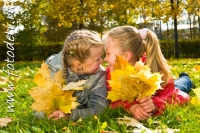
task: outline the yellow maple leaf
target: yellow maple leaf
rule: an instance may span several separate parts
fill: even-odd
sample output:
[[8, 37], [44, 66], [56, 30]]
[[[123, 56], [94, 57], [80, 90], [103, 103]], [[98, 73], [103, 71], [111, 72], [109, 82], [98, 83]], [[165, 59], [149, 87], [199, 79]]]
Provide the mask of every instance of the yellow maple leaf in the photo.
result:
[[34, 103], [31, 106], [31, 108], [39, 112], [43, 111], [44, 113], [48, 115], [54, 111], [58, 109], [59, 109], [66, 113], [71, 113], [71, 109], [76, 108], [76, 106], [79, 104], [76, 102], [76, 98], [72, 96], [74, 92], [75, 91], [63, 90], [62, 89], [65, 81], [66, 81], [62, 76], [62, 72], [61, 70], [54, 74], [54, 76], [52, 79], [50, 71], [47, 64], [45, 63], [43, 63], [39, 69], [38, 73], [34, 76], [34, 82], [36, 83], [37, 87], [33, 87], [29, 92], [30, 96], [34, 99]]
[[126, 60], [125, 60], [120, 56], [116, 55], [116, 60], [115, 61], [114, 68], [115, 70], [120, 69], [124, 69], [128, 63]]
[[50, 79], [51, 79], [50, 71], [47, 64], [46, 63], [42, 63], [41, 66], [42, 67], [38, 69], [38, 73], [41, 73], [45, 78], [49, 80]]
[[200, 106], [200, 88], [195, 88], [197, 89], [193, 89], [193, 91], [195, 94], [195, 96], [191, 97], [191, 101], [190, 102], [191, 104]]
[[31, 107], [33, 109], [39, 112], [42, 111], [44, 111], [44, 113], [49, 114], [53, 112], [54, 111], [59, 108], [58, 104], [55, 103], [56, 99], [58, 99], [62, 96], [63, 92], [57, 85], [54, 85], [50, 88], [48, 88], [36, 87], [29, 92], [29, 93], [31, 96], [35, 101]]
[[140, 60], [137, 62], [136, 62], [134, 67], [136, 71], [139, 71], [144, 65], [144, 63]]
[[70, 91], [66, 90], [64, 91], [64, 95], [63, 99], [64, 97], [64, 101], [62, 105], [61, 103], [59, 109], [66, 113], [71, 113], [71, 109], [76, 108], [76, 107], [78, 104], [76, 101], [76, 97], [74, 97], [71, 95], [75, 92], [74, 91]]
[[55, 82], [63, 84], [65, 81], [65, 79], [63, 79], [62, 74], [62, 70], [59, 70], [58, 72], [54, 74], [54, 80]]
[[[161, 77], [162, 78], [161, 74], [157, 73], [152, 73], [150, 69], [147, 65], [141, 64], [141, 62], [137, 62], [135, 67], [128, 64], [129, 63], [122, 58], [123, 57], [117, 56], [116, 57], [116, 62], [117, 66], [115, 70], [111, 72], [111, 80], [108, 80], [108, 82], [110, 86], [112, 89], [108, 93], [107, 99], [110, 99], [111, 101], [122, 100], [127, 100], [131, 102], [135, 100], [137, 98], [141, 98], [155, 94], [156, 90], [161, 89], [160, 83], [162, 83]], [[120, 63], [124, 63], [125, 64], [120, 64]]]
[[37, 73], [34, 77], [34, 82], [38, 85], [36, 86], [44, 87], [44, 83], [46, 79], [41, 73]]

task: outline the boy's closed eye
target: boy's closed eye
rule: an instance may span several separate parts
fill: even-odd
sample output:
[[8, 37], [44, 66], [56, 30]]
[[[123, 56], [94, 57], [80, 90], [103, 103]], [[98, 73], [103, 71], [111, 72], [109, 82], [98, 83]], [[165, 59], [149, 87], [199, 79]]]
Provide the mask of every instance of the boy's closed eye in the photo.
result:
[[96, 62], [100, 60], [101, 58], [100, 56], [96, 61]]

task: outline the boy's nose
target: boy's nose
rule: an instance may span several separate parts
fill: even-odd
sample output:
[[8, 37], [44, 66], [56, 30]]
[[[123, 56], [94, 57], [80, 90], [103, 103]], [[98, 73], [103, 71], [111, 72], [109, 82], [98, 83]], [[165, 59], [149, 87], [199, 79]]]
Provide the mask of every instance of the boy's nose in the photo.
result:
[[103, 60], [102, 57], [100, 60], [102, 61], [100, 61], [102, 64]]

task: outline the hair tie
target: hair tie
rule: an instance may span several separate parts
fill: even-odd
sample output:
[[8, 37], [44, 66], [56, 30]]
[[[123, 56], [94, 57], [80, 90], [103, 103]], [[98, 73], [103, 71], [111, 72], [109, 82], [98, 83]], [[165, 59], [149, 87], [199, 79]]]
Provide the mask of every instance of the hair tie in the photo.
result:
[[139, 29], [138, 31], [140, 35], [143, 40], [146, 38], [147, 34], [147, 28], [142, 28], [144, 29]]

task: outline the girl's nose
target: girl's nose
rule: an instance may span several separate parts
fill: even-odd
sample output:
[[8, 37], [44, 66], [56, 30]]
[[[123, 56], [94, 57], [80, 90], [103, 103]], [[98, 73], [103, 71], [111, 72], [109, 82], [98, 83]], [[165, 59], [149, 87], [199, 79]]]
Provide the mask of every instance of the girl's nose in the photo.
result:
[[107, 61], [107, 56], [105, 56], [103, 60], [106, 61]]

